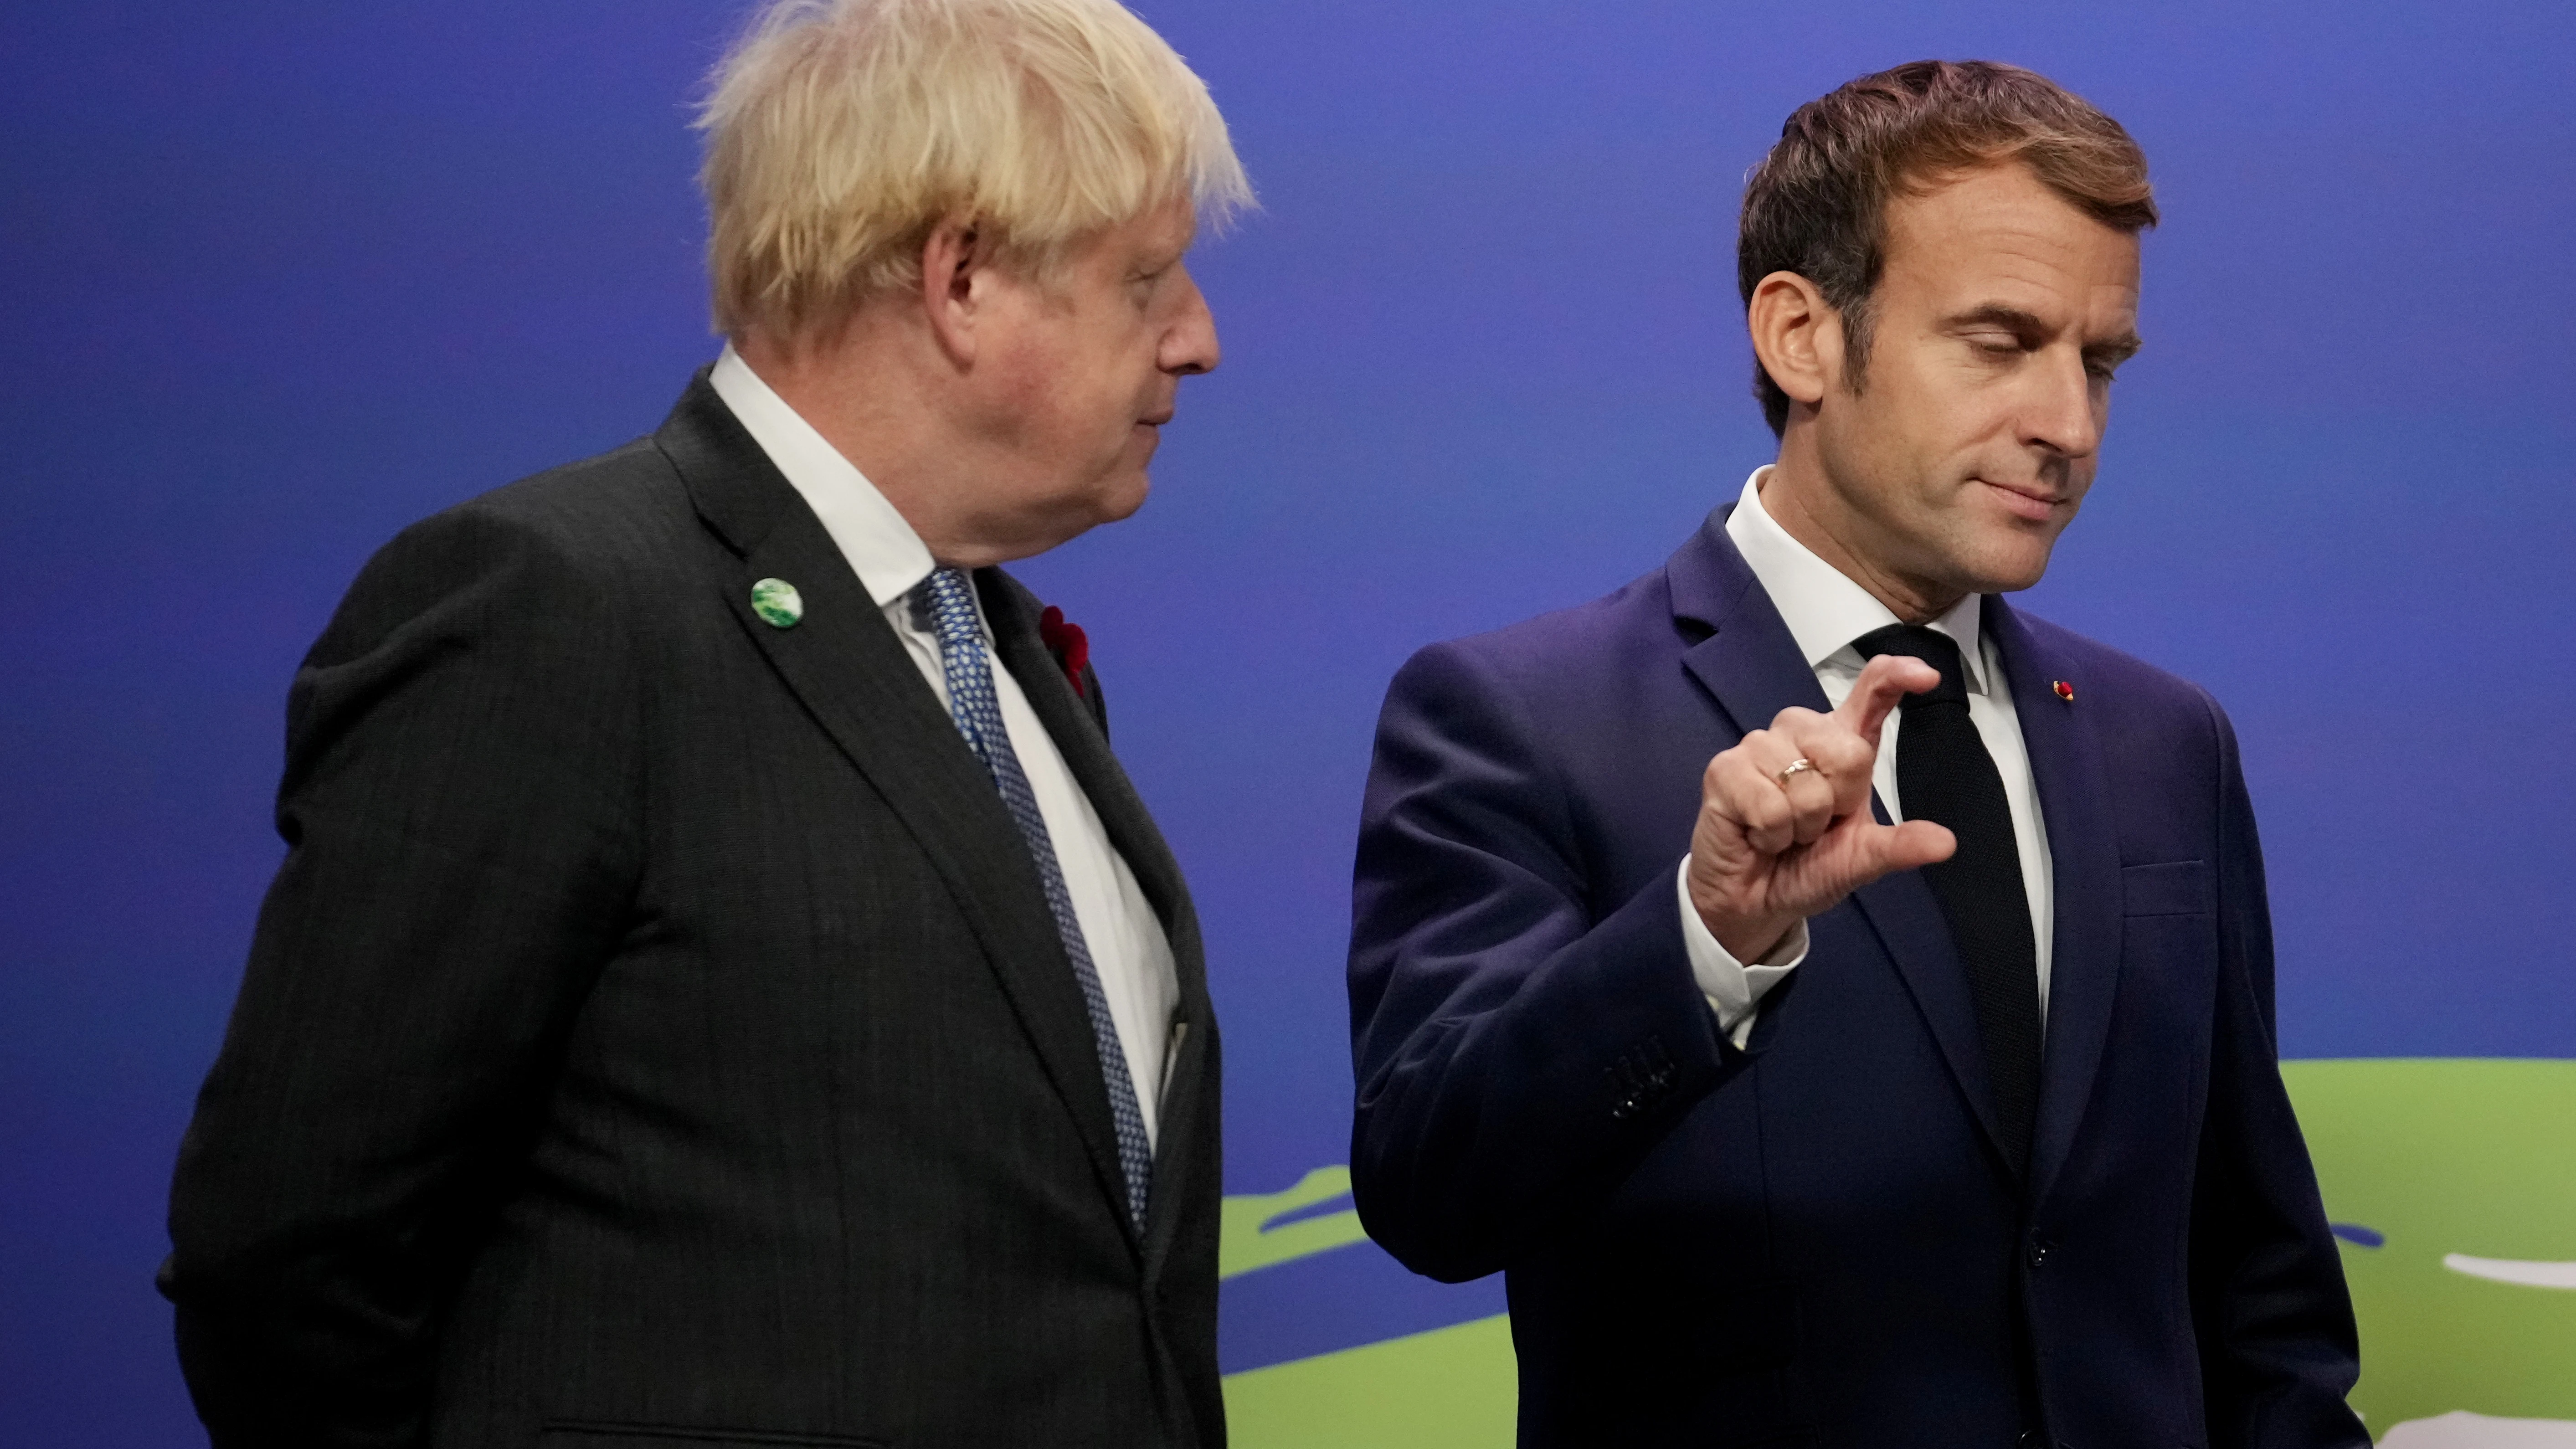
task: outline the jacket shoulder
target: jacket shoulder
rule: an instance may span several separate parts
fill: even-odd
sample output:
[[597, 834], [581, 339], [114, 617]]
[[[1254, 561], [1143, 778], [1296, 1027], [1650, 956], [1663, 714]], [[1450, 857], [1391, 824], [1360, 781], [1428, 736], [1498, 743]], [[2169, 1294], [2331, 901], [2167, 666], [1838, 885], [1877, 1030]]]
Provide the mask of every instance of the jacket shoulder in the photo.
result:
[[664, 553], [697, 530], [692, 504], [679, 472], [653, 438], [637, 439], [613, 450], [520, 479], [454, 505], [405, 531], [489, 530], [528, 535], [571, 560], [604, 567], [637, 562]]
[[358, 573], [306, 663], [326, 663], [362, 654], [434, 617], [510, 634], [521, 623], [622, 614], [630, 601], [669, 597], [706, 541], [678, 472], [649, 438], [487, 491], [411, 524], [377, 550]]
[[1604, 688], [1631, 674], [1645, 652], [1675, 647], [1669, 594], [1661, 568], [1589, 602], [1541, 614], [1497, 629], [1434, 643], [1417, 650], [1399, 670], [1389, 694], [1479, 681], [1484, 690], [1504, 692], [1535, 703], [1600, 699]]

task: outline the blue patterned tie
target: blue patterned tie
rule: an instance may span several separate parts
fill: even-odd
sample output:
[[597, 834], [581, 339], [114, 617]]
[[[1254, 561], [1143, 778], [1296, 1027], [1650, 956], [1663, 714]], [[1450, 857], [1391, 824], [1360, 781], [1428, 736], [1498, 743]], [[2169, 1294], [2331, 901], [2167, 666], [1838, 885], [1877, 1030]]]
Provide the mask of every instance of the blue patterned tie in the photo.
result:
[[941, 656], [952, 716], [965, 740], [990, 773], [1034, 860], [1049, 908], [1083, 996], [1108, 1094], [1131, 1217], [1140, 1234], [1145, 1222], [1152, 1153], [1129, 1069], [1100, 979], [1072, 905], [1046, 825], [1008, 737], [994, 689], [971, 581], [957, 568], [934, 569], [924, 584]]

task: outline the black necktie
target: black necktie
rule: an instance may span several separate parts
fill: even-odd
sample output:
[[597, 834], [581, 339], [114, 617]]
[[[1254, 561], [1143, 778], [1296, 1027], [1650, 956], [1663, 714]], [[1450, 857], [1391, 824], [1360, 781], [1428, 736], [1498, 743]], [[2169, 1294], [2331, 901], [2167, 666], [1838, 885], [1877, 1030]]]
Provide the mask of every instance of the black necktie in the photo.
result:
[[2042, 1037], [2035, 947], [2020, 856], [2003, 782], [1971, 718], [1960, 649], [1951, 638], [1925, 626], [1892, 625], [1861, 636], [1853, 645], [1865, 657], [1895, 653], [1920, 659], [1940, 672], [1938, 688], [1903, 697], [1897, 752], [1898, 792], [1904, 818], [1940, 822], [1957, 836], [1957, 850], [1948, 860], [1924, 867], [1965, 969], [1982, 1040], [2003, 1145], [2017, 1174], [2025, 1172], [2038, 1096]]

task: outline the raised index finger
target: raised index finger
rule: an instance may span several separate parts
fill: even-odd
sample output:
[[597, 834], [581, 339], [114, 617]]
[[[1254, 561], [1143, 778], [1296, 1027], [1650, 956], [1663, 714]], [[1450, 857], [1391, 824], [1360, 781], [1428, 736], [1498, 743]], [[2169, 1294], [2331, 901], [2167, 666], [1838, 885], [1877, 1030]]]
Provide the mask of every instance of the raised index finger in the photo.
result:
[[1834, 716], [1875, 749], [1885, 718], [1906, 693], [1929, 691], [1939, 685], [1940, 673], [1931, 665], [1909, 656], [1885, 653], [1870, 660]]

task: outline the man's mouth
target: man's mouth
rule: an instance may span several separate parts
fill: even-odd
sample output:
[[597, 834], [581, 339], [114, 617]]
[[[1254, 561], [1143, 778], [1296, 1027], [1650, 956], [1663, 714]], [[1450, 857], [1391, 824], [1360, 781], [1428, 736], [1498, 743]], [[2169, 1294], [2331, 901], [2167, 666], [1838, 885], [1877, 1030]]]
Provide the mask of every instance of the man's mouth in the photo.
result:
[[1976, 480], [1996, 493], [2008, 511], [2019, 517], [2035, 522], [2048, 521], [2065, 501], [2058, 495], [1981, 479]]

